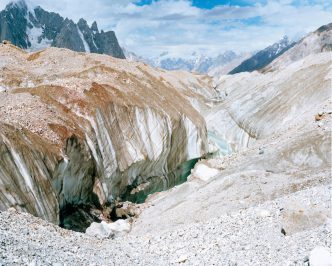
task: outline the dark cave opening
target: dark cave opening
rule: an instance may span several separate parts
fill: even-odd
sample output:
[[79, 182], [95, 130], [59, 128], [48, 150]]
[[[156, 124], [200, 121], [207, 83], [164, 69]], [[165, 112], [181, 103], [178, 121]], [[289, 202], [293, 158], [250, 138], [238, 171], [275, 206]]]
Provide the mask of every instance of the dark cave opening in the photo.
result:
[[78, 232], [82, 232], [84, 233], [86, 229], [90, 226], [92, 222], [101, 222], [102, 211], [98, 208], [92, 205], [87, 204], [83, 204], [75, 205], [69, 204], [64, 207], [60, 212], [60, 222], [59, 226], [66, 229]]

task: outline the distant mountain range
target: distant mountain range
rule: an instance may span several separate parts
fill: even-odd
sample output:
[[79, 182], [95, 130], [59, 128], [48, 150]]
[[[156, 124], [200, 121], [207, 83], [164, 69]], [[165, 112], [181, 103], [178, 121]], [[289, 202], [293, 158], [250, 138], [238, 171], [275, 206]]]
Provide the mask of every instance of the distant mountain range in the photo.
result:
[[211, 57], [195, 53], [194, 53], [188, 58], [171, 57], [166, 51], [156, 58], [144, 58], [137, 55], [124, 49], [125, 54], [127, 59], [135, 61], [139, 61], [167, 70], [182, 70], [207, 74], [214, 76], [218, 76], [228, 74], [234, 74], [242, 72], [251, 72], [255, 70], [259, 70], [265, 67], [275, 59], [284, 53], [296, 44], [296, 42], [290, 40], [286, 35], [284, 38], [270, 46], [269, 46], [262, 50], [255, 53], [245, 53], [237, 54], [233, 51], [227, 51], [215, 57]]
[[71, 20], [63, 17], [56, 13], [46, 11], [40, 7], [32, 9], [22, 0], [9, 3], [5, 9], [0, 12], [0, 41], [7, 40], [21, 48], [33, 51], [39, 50], [51, 46], [65, 48], [80, 52], [90, 52], [110, 55], [119, 58], [125, 58], [124, 54], [113, 31], [99, 31], [96, 21], [89, 27], [87, 23], [84, 19], [80, 19], [77, 24]]
[[241, 54], [237, 54], [232, 51], [227, 51], [215, 57], [206, 56], [198, 53], [194, 53], [190, 56], [185, 58], [178, 57], [174, 57], [169, 54], [165, 52], [161, 54], [157, 57], [151, 58], [146, 58], [139, 56], [132, 52], [128, 51], [123, 47], [123, 50], [127, 59], [133, 61], [138, 61], [146, 63], [155, 67], [161, 68], [167, 70], [181, 70], [209, 74], [213, 75], [215, 73], [222, 74], [226, 74], [250, 55], [250, 53]]

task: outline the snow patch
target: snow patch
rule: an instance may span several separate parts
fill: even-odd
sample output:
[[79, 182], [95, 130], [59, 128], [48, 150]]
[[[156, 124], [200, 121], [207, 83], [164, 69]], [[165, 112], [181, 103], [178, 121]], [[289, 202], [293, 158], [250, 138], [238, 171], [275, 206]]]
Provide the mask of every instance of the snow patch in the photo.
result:
[[94, 45], [97, 50], [98, 48], [98, 47], [95, 42], [94, 37], [92, 39], [93, 45]]
[[[46, 38], [41, 38], [41, 37], [43, 33], [43, 29], [42, 27], [38, 27], [34, 26], [31, 28], [27, 27], [26, 33], [27, 33], [30, 44], [30, 45], [27, 50], [30, 52], [32, 52], [44, 49], [51, 46], [52, 42], [53, 41]], [[27, 15], [26, 16], [27, 22], [28, 20], [28, 25], [34, 25], [31, 21], [29, 17], [29, 14], [33, 16], [34, 17], [36, 17], [35, 14], [34, 10], [29, 10]]]
[[82, 41], [84, 46], [85, 52], [90, 52], [90, 49], [88, 44], [85, 39], [83, 34], [77, 25], [77, 29], [80, 37]]

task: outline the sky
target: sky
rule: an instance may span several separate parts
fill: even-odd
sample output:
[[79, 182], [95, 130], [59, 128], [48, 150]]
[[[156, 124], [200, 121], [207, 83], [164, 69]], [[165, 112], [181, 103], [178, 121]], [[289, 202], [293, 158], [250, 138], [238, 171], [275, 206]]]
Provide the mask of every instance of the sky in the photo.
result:
[[[291, 38], [298, 38], [322, 25], [332, 22], [332, 0], [262, 0], [256, 1], [246, 0], [129, 0], [47, 0], [27, 0], [30, 7], [39, 5], [46, 10], [56, 12], [77, 22], [79, 18], [84, 17], [90, 24], [96, 20], [100, 29], [115, 31], [121, 46], [141, 56], [152, 58], [166, 52], [175, 57], [188, 57], [194, 52], [211, 56], [215, 56], [228, 50], [232, 50], [239, 53], [259, 50], [279, 40], [285, 35]], [[10, 1], [0, 0], [0, 10]]]

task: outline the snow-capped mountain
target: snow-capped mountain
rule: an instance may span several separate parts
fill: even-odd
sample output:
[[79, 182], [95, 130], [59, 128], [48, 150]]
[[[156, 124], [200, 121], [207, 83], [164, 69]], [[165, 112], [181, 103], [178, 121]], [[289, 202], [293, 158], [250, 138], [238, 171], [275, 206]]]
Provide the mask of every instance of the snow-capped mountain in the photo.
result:
[[252, 72], [252, 71], [261, 69], [268, 65], [268, 64], [281, 55], [296, 44], [297, 43], [292, 41], [286, 36], [278, 42], [258, 52], [248, 59], [244, 61], [239, 65], [229, 72], [229, 74], [234, 74], [242, 72]]
[[171, 57], [168, 53], [162, 53], [159, 57], [152, 59], [153, 65], [167, 70], [185, 70], [193, 72], [208, 73], [209, 69], [214, 67], [218, 65], [223, 65], [229, 62], [234, 59], [238, 56], [232, 51], [226, 51], [225, 53], [221, 54], [216, 57], [212, 57], [204, 55], [197, 53], [193, 53], [190, 57], [184, 58]]
[[126, 58], [132, 61], [138, 61], [146, 63], [151, 65], [157, 67], [167, 70], [183, 70], [192, 72], [205, 73], [214, 73], [218, 67], [218, 69], [225, 66], [234, 61], [239, 60], [236, 65], [242, 62], [241, 58], [244, 59], [242, 54], [237, 54], [232, 51], [227, 51], [215, 57], [208, 56], [197, 53], [193, 53], [188, 57], [183, 58], [171, 56], [168, 52], [164, 52], [157, 57], [151, 58], [146, 58], [139, 56], [134, 53], [127, 50], [123, 48]]
[[0, 11], [0, 41], [7, 40], [19, 47], [32, 51], [39, 50], [51, 46], [65, 48], [80, 52], [90, 52], [111, 55], [120, 58], [125, 58], [122, 50], [113, 31], [104, 32], [99, 30], [96, 21], [89, 27], [87, 23], [84, 19], [80, 19], [77, 24], [65, 17], [65, 19], [58, 14], [46, 11], [40, 7], [30, 8], [24, 0], [20, 0], [9, 3], [4, 10]]

